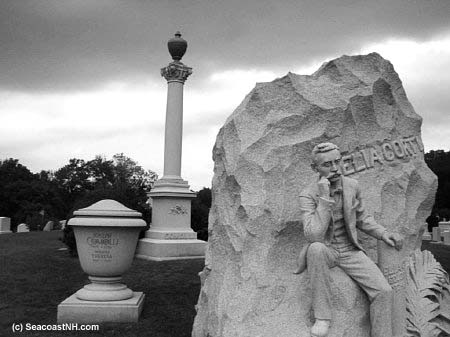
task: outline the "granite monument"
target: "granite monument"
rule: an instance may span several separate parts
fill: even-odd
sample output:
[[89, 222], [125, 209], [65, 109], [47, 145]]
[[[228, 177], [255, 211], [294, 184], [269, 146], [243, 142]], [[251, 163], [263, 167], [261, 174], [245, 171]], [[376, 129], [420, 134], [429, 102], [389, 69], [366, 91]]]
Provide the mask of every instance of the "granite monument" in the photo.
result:
[[[313, 75], [298, 75], [291, 73], [267, 83], [258, 83], [231, 115], [219, 131], [213, 151], [214, 173], [212, 188], [212, 205], [209, 218], [209, 239], [206, 252], [205, 267], [200, 276], [202, 283], [192, 335], [196, 337], [257, 336], [309, 337], [316, 321], [313, 302], [314, 290], [310, 272], [297, 273], [299, 257], [311, 241], [304, 219], [301, 196], [310, 184], [317, 180], [317, 174], [310, 167], [312, 150], [321, 143], [333, 143], [339, 147], [341, 157], [340, 168], [343, 180], [357, 180], [364, 209], [380, 227], [372, 231], [365, 228], [353, 228], [349, 237], [353, 245], [364, 249], [372, 267], [377, 264], [387, 283], [380, 281], [384, 290], [393, 289], [392, 320], [378, 322], [391, 327], [393, 336], [428, 336], [427, 331], [444, 331], [444, 321], [450, 319], [441, 300], [448, 297], [448, 276], [430, 254], [419, 250], [426, 217], [430, 214], [437, 186], [437, 178], [424, 162], [424, 149], [421, 137], [421, 118], [409, 102], [401, 81], [390, 62], [374, 52], [368, 55], [346, 56], [324, 63]], [[377, 332], [372, 330], [370, 296], [341, 267], [329, 268], [329, 295], [331, 320], [326, 332], [331, 337], [369, 337]], [[403, 238], [403, 248], [398, 250], [392, 237], [383, 239], [382, 228]], [[358, 209], [362, 206], [355, 195], [349, 207]], [[420, 307], [413, 305], [420, 299], [424, 305]]]

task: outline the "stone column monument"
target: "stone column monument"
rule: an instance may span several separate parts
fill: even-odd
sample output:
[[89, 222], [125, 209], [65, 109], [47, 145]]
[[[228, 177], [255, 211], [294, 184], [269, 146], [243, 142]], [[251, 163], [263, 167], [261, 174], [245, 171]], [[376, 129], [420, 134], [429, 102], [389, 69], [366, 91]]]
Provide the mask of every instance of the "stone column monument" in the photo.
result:
[[146, 233], [146, 237], [138, 242], [137, 257], [157, 261], [177, 259], [198, 258], [204, 258], [205, 242], [196, 239], [196, 234], [190, 227], [191, 201], [197, 195], [189, 189], [188, 182], [182, 179], [181, 174], [183, 109], [183, 86], [188, 76], [192, 73], [192, 69], [183, 64], [181, 60], [187, 48], [187, 43], [178, 31], [173, 38], [169, 40], [168, 47], [173, 60], [168, 66], [161, 69], [161, 74], [168, 82], [167, 104], [165, 130], [164, 169], [163, 177], [157, 181], [149, 195], [152, 200], [152, 221], [151, 228]]

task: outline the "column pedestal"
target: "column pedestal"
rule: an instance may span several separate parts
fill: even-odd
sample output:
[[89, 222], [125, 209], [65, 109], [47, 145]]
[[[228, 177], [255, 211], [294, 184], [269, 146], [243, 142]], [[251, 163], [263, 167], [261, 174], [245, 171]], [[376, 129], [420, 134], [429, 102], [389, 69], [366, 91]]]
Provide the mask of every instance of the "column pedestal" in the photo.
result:
[[191, 200], [196, 197], [196, 193], [189, 190], [189, 185], [181, 179], [173, 180], [166, 180], [163, 178], [156, 183], [149, 195], [152, 200], [152, 223], [150, 229], [147, 231], [144, 239], [139, 240], [136, 255], [137, 258], [158, 261], [187, 259], [204, 258], [205, 252], [206, 242], [197, 239], [197, 234], [190, 228], [191, 206]]

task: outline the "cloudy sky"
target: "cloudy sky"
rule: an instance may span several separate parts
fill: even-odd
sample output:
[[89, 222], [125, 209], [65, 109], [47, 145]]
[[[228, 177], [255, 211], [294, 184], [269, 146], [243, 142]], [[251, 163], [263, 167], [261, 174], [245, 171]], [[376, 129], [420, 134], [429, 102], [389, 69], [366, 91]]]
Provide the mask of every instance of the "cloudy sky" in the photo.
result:
[[182, 175], [195, 190], [210, 186], [213, 166], [211, 153], [217, 132], [228, 116], [257, 82], [270, 81], [287, 73], [311, 74], [325, 61], [344, 55], [365, 54], [375, 51], [392, 62], [403, 83], [409, 98], [416, 110], [424, 118], [422, 131], [426, 151], [433, 149], [450, 150], [450, 1], [446, 0], [334, 0], [250, 1], [184, 0], [0, 0], [0, 158], [16, 158], [34, 172], [62, 167], [72, 158], [91, 159], [98, 154], [111, 158], [113, 154], [121, 152], [162, 176], [165, 108], [166, 102], [166, 81], [160, 75], [160, 69], [171, 61], [165, 42], [179, 29], [190, 46], [182, 61], [194, 70], [185, 85], [183, 151]]

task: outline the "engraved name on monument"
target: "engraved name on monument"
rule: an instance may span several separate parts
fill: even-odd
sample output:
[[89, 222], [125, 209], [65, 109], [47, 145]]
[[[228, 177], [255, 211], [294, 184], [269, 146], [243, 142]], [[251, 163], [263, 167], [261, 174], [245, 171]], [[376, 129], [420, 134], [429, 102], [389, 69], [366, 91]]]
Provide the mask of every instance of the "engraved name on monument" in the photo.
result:
[[87, 237], [86, 241], [89, 246], [93, 249], [90, 254], [93, 262], [111, 262], [113, 257], [113, 247], [119, 245], [119, 239], [110, 232], [96, 232], [91, 236]]
[[368, 145], [361, 145], [350, 153], [343, 151], [342, 164], [343, 174], [347, 176], [356, 173], [375, 168], [377, 164], [380, 165], [388, 164], [410, 160], [415, 158], [424, 151], [423, 144], [418, 136], [410, 136], [392, 140], [384, 140], [378, 144]]

